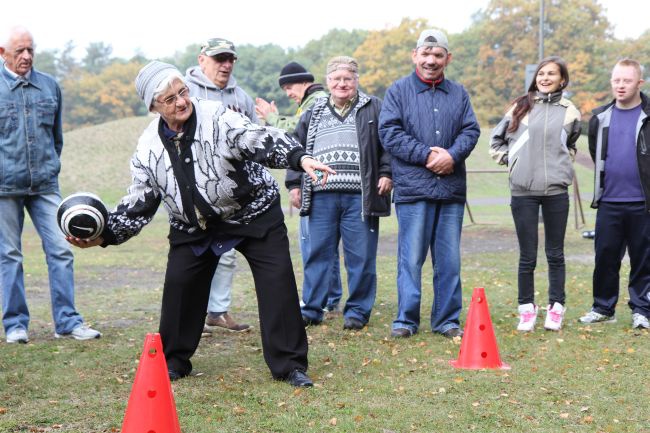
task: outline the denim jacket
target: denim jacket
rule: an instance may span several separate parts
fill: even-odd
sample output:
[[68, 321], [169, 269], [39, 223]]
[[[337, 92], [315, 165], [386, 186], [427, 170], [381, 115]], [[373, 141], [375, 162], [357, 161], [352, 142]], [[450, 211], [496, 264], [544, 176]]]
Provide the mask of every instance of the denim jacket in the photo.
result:
[[60, 171], [60, 158], [63, 142], [61, 114], [62, 110], [62, 97], [60, 88], [52, 76], [32, 70], [28, 80], [12, 76], [2, 64], [0, 70], [0, 196], [13, 196], [43, 194], [58, 190], [58, 175]]

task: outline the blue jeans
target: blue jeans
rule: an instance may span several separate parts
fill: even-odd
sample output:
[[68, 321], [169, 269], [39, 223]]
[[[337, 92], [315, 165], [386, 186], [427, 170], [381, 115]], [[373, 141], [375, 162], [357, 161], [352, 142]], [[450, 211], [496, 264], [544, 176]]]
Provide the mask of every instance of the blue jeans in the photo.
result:
[[[339, 239], [337, 239], [337, 252], [333, 262], [333, 271], [331, 275], [330, 286], [329, 286], [327, 303], [326, 305], [328, 309], [333, 310], [337, 308], [342, 297], [342, 285], [340, 275], [340, 263], [338, 251]], [[300, 217], [300, 221], [299, 234], [301, 254], [304, 268], [309, 252], [309, 217]], [[309, 290], [309, 287], [303, 287], [303, 303], [305, 298], [310, 297], [309, 293], [305, 293], [305, 290]]]
[[232, 285], [234, 274], [236, 267], [236, 249], [231, 249], [221, 255], [215, 272], [212, 279], [208, 307], [208, 312], [215, 313], [224, 313], [229, 310], [231, 303], [231, 299]]
[[30, 196], [0, 197], [0, 213], [2, 220], [0, 227], [0, 284], [2, 288], [3, 325], [6, 333], [19, 328], [28, 329], [29, 315], [25, 294], [21, 238], [26, 208], [37, 231], [41, 238], [48, 268], [52, 312], [56, 334], [68, 334], [84, 321], [74, 308], [74, 299], [73, 255], [69, 245], [58, 227], [56, 215], [57, 207], [61, 200], [59, 192], [52, 193]]
[[405, 328], [416, 334], [420, 320], [421, 286], [422, 266], [430, 249], [432, 258], [434, 299], [431, 311], [431, 331], [442, 333], [453, 328], [459, 328], [459, 317], [462, 307], [460, 243], [464, 211], [464, 205], [460, 203], [452, 203], [437, 201], [419, 201], [411, 203], [399, 203], [395, 205], [398, 222], [398, 268], [397, 279], [398, 301], [398, 315], [392, 326], [393, 329]]
[[303, 290], [304, 304], [301, 314], [313, 321], [321, 321], [323, 317], [323, 309], [326, 305], [334, 266], [334, 257], [338, 257], [338, 238], [343, 240], [344, 261], [348, 277], [348, 297], [343, 312], [345, 318], [354, 318], [364, 323], [368, 323], [376, 294], [376, 258], [378, 238], [378, 218], [374, 217], [362, 219], [362, 202], [360, 193], [318, 192], [313, 194], [310, 213], [308, 217], [309, 239], [310, 248], [305, 261]]

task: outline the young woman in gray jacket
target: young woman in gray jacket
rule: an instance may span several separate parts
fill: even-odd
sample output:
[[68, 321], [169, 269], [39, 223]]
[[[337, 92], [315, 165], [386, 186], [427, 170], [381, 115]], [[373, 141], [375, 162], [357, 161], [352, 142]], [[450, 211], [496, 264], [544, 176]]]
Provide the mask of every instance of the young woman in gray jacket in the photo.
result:
[[569, 209], [568, 188], [572, 182], [574, 174], [572, 162], [576, 151], [575, 145], [581, 130], [580, 113], [570, 101], [564, 98], [562, 93], [570, 81], [566, 63], [559, 57], [553, 56], [542, 60], [539, 64], [527, 93], [514, 101], [503, 119], [491, 133], [490, 154], [500, 164], [508, 165], [511, 196], [511, 209], [515, 225], [520, 251], [518, 274], [519, 331], [534, 331], [538, 310], [534, 300], [534, 271], [536, 266], [538, 241], [538, 215], [541, 208], [544, 225], [545, 249], [549, 271], [548, 307], [544, 327], [549, 330], [557, 331], [561, 329], [565, 309], [565, 275], [564, 242]]

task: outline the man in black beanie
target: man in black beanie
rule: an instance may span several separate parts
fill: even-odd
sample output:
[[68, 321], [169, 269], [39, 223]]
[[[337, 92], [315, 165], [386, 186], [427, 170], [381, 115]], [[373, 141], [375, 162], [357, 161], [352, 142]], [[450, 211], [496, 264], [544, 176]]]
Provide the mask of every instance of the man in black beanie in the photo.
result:
[[288, 98], [293, 100], [299, 105], [295, 115], [279, 115], [277, 108], [274, 101], [268, 102], [262, 98], [256, 98], [256, 113], [259, 118], [264, 120], [268, 125], [284, 129], [290, 132], [294, 129], [302, 113], [307, 110], [312, 106], [316, 99], [328, 96], [325, 91], [323, 85], [314, 83], [314, 76], [306, 70], [303, 66], [296, 62], [290, 62], [282, 68], [279, 78], [279, 85], [285, 92]]

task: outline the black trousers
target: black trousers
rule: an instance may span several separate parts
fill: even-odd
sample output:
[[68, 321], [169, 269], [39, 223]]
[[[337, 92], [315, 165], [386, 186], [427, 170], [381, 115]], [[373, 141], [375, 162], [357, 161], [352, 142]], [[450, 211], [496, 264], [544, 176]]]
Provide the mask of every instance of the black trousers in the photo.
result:
[[[253, 275], [257, 297], [263, 353], [266, 362], [273, 376], [278, 379], [284, 378], [295, 369], [306, 371], [308, 366], [307, 356], [308, 350], [307, 336], [302, 321], [296, 284], [291, 261], [286, 227], [283, 223], [270, 229], [263, 239], [246, 238], [235, 247], [247, 259]], [[159, 330], [168, 367], [184, 375], [191, 373], [192, 367], [190, 359], [198, 347], [203, 329], [212, 278], [219, 259], [210, 249], [197, 258], [189, 245], [170, 246], [164, 286]]]
[[569, 210], [569, 201], [568, 192], [555, 195], [547, 196], [511, 196], [511, 209], [516, 229], [520, 252], [518, 271], [518, 301], [520, 305], [534, 302], [534, 272], [537, 264], [538, 236], [538, 219], [540, 206], [542, 211], [545, 241], [545, 250], [548, 266], [548, 301], [551, 306], [556, 302], [565, 305], [565, 273], [564, 242]]
[[614, 315], [619, 295], [619, 287], [621, 262], [625, 254], [626, 248], [630, 259], [630, 272], [628, 285], [630, 298], [629, 305], [633, 312], [650, 318], [650, 215], [645, 210], [644, 202], [637, 202], [617, 203], [600, 201], [596, 218], [595, 253], [595, 266], [593, 276], [593, 310], [601, 314]]

